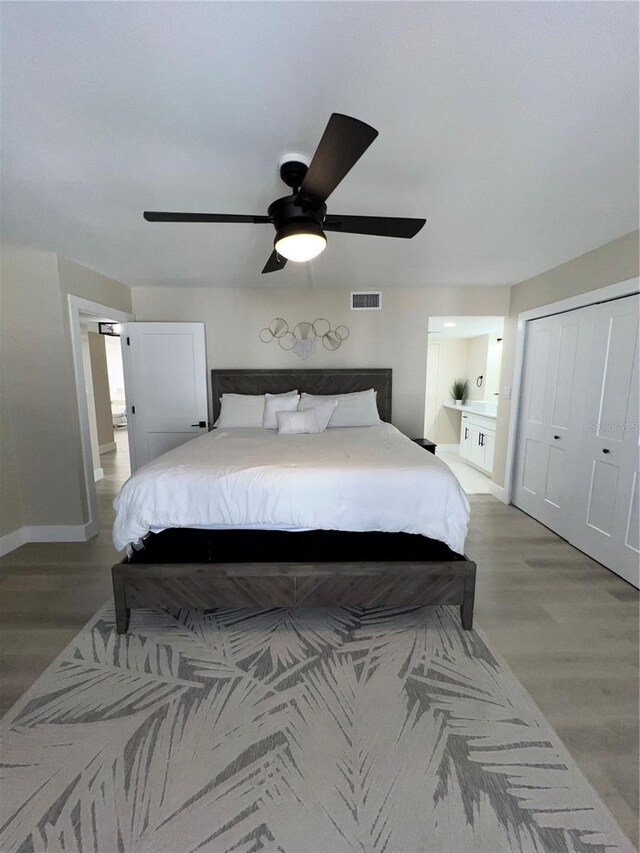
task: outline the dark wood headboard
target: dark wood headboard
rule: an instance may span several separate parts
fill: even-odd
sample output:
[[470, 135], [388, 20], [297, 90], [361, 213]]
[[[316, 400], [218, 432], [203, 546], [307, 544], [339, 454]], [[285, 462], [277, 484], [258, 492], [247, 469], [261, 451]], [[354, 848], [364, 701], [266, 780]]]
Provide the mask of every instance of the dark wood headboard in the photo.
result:
[[283, 393], [297, 388], [300, 393], [327, 395], [348, 393], [367, 390], [372, 388], [377, 391], [377, 404], [380, 417], [385, 422], [391, 422], [392, 369], [387, 368], [303, 369], [249, 369], [211, 370], [211, 377], [213, 413], [214, 423], [220, 413], [220, 399], [223, 393], [257, 394], [272, 393]]

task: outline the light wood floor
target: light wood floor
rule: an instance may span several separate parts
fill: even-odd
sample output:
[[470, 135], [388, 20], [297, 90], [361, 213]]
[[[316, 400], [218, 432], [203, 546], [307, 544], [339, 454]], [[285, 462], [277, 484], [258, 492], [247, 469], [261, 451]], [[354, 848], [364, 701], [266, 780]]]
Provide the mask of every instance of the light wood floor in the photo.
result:
[[[633, 842], [638, 845], [638, 592], [526, 515], [488, 495], [471, 496], [472, 518], [466, 553], [478, 563], [476, 625], [485, 631], [491, 646], [504, 657], [564, 741], [579, 766]], [[101, 456], [106, 478], [97, 484], [102, 525], [100, 534], [88, 543], [28, 544], [0, 560], [0, 597], [2, 668], [1, 711], [8, 709], [110, 596], [110, 568], [117, 558], [109, 533], [114, 514], [110, 502], [128, 473], [126, 434], [118, 433], [119, 451]]]

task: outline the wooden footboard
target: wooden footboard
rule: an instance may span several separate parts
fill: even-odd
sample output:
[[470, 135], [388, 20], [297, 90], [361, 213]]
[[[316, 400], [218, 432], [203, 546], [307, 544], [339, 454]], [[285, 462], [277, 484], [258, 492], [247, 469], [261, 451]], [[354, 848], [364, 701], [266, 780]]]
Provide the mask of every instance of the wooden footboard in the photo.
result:
[[131, 562], [127, 559], [113, 566], [113, 586], [118, 633], [126, 633], [128, 626], [130, 609], [136, 607], [194, 607], [198, 608], [233, 607], [261, 608], [274, 607], [385, 606], [459, 605], [463, 627], [470, 631], [473, 622], [476, 564], [465, 557], [449, 561], [369, 561], [331, 562], [167, 563]]

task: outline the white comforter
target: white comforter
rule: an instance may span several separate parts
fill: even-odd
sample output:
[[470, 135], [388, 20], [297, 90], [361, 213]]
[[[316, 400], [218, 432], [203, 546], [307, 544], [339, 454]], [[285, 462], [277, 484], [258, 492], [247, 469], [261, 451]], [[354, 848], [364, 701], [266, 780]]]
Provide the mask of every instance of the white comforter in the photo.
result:
[[114, 503], [117, 514], [112, 537], [118, 551], [154, 532], [173, 527], [247, 527], [290, 530], [315, 529], [417, 533], [444, 542], [455, 552], [463, 553], [470, 507], [462, 488], [450, 469], [438, 458], [421, 448], [388, 423], [373, 427], [329, 429], [319, 435], [278, 435], [276, 431], [257, 429], [216, 430], [169, 451], [140, 469], [125, 483]]

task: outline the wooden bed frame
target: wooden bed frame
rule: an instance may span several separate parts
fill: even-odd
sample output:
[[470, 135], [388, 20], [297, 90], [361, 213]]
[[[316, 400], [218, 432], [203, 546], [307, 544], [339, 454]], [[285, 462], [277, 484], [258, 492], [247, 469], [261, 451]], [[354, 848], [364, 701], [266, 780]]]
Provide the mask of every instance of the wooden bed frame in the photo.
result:
[[[240, 607], [419, 606], [441, 604], [460, 605], [463, 628], [471, 630], [473, 622], [476, 564], [436, 540], [405, 533], [354, 533], [338, 531], [316, 531], [293, 533], [270, 531], [172, 529], [148, 537], [143, 548], [113, 566], [112, 572], [117, 631], [126, 634], [131, 608], [136, 607]], [[379, 412], [383, 421], [391, 422], [392, 370], [387, 368], [351, 369], [247, 370], [211, 370], [214, 421], [218, 417], [222, 393], [280, 393], [294, 389], [311, 394], [339, 394], [375, 388]]]

